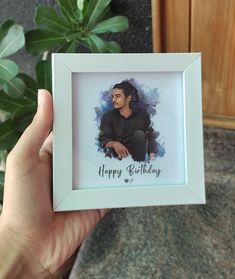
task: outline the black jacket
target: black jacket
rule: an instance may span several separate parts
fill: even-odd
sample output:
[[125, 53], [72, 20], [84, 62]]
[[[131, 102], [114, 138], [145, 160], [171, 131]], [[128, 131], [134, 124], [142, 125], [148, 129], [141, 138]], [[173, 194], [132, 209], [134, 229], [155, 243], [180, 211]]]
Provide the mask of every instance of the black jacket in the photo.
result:
[[127, 146], [131, 137], [136, 130], [140, 130], [145, 133], [148, 141], [148, 154], [152, 153], [156, 153], [157, 149], [156, 142], [156, 134], [153, 128], [152, 128], [150, 119], [149, 115], [146, 111], [142, 110], [134, 110], [130, 116], [126, 118], [120, 114], [119, 109], [112, 109], [104, 114], [101, 120], [100, 129], [99, 140], [102, 147], [104, 148], [106, 144], [110, 141], [118, 141]]

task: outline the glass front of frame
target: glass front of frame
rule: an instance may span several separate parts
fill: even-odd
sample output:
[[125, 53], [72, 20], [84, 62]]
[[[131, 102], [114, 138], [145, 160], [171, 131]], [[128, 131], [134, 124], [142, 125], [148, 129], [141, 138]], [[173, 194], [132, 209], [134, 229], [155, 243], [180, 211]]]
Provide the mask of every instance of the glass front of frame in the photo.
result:
[[[182, 72], [117, 72], [109, 73], [103, 72], [101, 73], [72, 73], [72, 81], [73, 157], [73, 189], [88, 189], [109, 188], [155, 186], [161, 185], [182, 185], [186, 183], [185, 164], [185, 148], [183, 79]], [[137, 98], [130, 104], [131, 115], [124, 119], [120, 109], [112, 97], [114, 87], [119, 87], [123, 82], [129, 84], [137, 90]], [[107, 141], [119, 141], [128, 150], [129, 156], [120, 158], [113, 148], [107, 148]], [[109, 117], [111, 121], [104, 121], [105, 117]], [[129, 94], [133, 99], [133, 93]]]

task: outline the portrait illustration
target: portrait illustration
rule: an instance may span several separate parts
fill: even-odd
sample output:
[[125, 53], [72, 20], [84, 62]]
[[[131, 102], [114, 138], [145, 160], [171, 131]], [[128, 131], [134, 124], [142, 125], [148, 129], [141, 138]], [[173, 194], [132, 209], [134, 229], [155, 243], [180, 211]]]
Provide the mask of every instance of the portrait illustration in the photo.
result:
[[[157, 155], [162, 157], [165, 149], [157, 143], [157, 138], [159, 134], [154, 128], [154, 124], [151, 120], [151, 116], [156, 115], [156, 107], [158, 103], [159, 94], [156, 88], [147, 93], [139, 83], [133, 79], [125, 79], [118, 83], [112, 85], [108, 91], [104, 91], [101, 95], [102, 103], [101, 107], [96, 107], [96, 119], [99, 124], [98, 149], [103, 151], [106, 157], [115, 158], [121, 160], [129, 156], [135, 161], [140, 162], [145, 162], [154, 161]], [[158, 144], [160, 149], [158, 153]]]
[[[95, 188], [114, 187], [126, 187], [142, 185], [147, 181], [153, 184], [168, 181], [170, 176], [176, 179], [183, 177], [183, 164], [177, 164], [177, 159], [182, 152], [182, 141], [177, 138], [182, 135], [181, 130], [182, 124], [180, 110], [181, 102], [180, 93], [181, 79], [177, 73], [122, 73], [82, 73], [74, 75], [74, 83], [73, 108], [73, 119], [77, 119], [73, 132], [74, 151], [73, 155], [75, 184], [78, 184], [77, 179], [79, 179], [79, 185], [88, 184]], [[175, 168], [180, 169], [177, 173]]]

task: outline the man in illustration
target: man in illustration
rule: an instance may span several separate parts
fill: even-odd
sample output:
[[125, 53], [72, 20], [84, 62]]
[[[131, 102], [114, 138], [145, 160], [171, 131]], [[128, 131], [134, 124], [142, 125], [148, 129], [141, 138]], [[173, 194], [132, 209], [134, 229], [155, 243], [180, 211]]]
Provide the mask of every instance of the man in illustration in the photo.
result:
[[151, 126], [150, 116], [146, 111], [136, 108], [134, 104], [138, 103], [139, 98], [137, 89], [128, 81], [122, 81], [122, 82], [114, 85], [112, 91], [112, 103], [114, 108], [104, 114], [101, 120], [99, 139], [101, 146], [105, 151], [107, 156], [114, 157], [120, 159], [126, 157], [130, 154], [134, 161], [145, 161], [147, 153], [150, 160], [154, 160], [156, 152], [156, 137], [154, 129]]

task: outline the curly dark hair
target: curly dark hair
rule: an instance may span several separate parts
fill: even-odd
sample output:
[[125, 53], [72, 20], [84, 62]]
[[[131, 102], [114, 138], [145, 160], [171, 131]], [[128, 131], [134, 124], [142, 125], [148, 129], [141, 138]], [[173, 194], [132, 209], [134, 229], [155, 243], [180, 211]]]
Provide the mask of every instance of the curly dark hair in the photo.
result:
[[119, 89], [123, 90], [123, 92], [126, 97], [130, 96], [132, 97], [131, 99], [132, 103], [134, 102], [138, 102], [139, 100], [138, 92], [136, 88], [129, 82], [125, 80], [120, 83], [115, 84], [113, 87], [113, 89]]
[[130, 106], [131, 108], [135, 107], [138, 102], [139, 102], [139, 98], [138, 91], [133, 84], [126, 80], [123, 81], [114, 85], [113, 88], [114, 89], [119, 89], [123, 90], [123, 92], [126, 97], [131, 96]]

